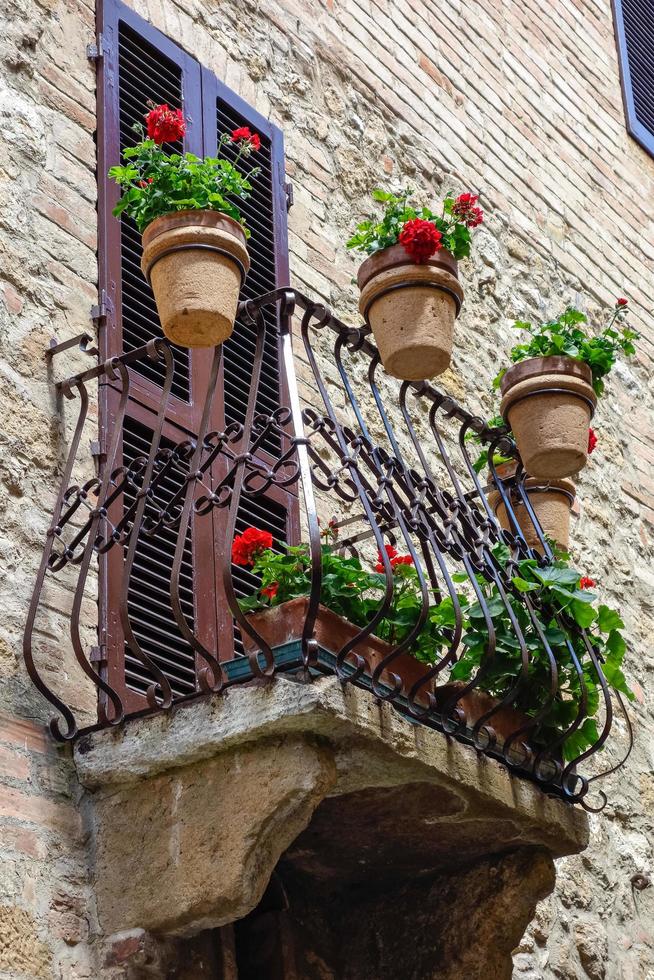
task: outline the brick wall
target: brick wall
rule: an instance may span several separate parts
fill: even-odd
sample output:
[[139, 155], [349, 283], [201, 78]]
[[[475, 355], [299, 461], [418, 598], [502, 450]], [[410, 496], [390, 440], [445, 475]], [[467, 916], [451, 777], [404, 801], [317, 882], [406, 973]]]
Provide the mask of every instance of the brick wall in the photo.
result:
[[[619, 367], [595, 419], [600, 445], [580, 481], [581, 515], [573, 530], [575, 562], [600, 581], [604, 595], [622, 611], [631, 640], [626, 673], [640, 696], [632, 709], [637, 744], [627, 769], [610, 785], [610, 805], [593, 823], [593, 843], [585, 856], [560, 862], [557, 892], [541, 908], [516, 957], [516, 977], [648, 980], [654, 977], [653, 890], [633, 891], [631, 875], [653, 871], [654, 761], [651, 749], [654, 723], [647, 695], [652, 671], [654, 498], [651, 370], [652, 344], [653, 162], [625, 133], [609, 0], [506, 0], [325, 0], [225, 0], [218, 6], [191, 0], [150, 0], [134, 6], [284, 129], [296, 203], [289, 216], [293, 283], [326, 299], [343, 317], [356, 317], [355, 260], [342, 249], [354, 216], [367, 210], [369, 190], [384, 178], [412, 185], [427, 196], [467, 188], [481, 192], [489, 218], [479, 233], [473, 259], [461, 270], [466, 295], [452, 368], [440, 382], [475, 411], [495, 413], [489, 383], [498, 366], [498, 351], [510, 345], [512, 320], [553, 314], [571, 301], [593, 312], [619, 295], [629, 295], [644, 334], [637, 362]], [[66, 338], [89, 326], [88, 311], [95, 298], [94, 73], [84, 49], [93, 32], [94, 9], [80, 0], [0, 0], [8, 28], [0, 42], [0, 556], [2, 562], [0, 646], [0, 870], [0, 977], [98, 977], [86, 936], [91, 913], [68, 756], [46, 745], [38, 732], [48, 715], [19, 663], [20, 633], [63, 452], [67, 421], [50, 388], [41, 350], [53, 333]], [[43, 655], [58, 665], [61, 616], [71, 596], [54, 593], [42, 629]], [[623, 723], [605, 759], [615, 761], [625, 744]]]

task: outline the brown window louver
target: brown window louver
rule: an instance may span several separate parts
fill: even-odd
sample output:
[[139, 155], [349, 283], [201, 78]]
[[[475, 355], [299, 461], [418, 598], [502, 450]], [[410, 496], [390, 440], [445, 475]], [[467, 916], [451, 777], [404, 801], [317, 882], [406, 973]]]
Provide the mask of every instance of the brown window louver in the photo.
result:
[[[102, 11], [102, 57], [99, 62], [98, 166], [99, 170], [100, 280], [107, 316], [99, 331], [102, 358], [136, 348], [162, 335], [153, 295], [140, 270], [140, 235], [130, 219], [118, 221], [111, 214], [120, 192], [104, 175], [120, 159], [120, 150], [139, 139], [132, 126], [142, 121], [149, 101], [183, 109], [188, 127], [183, 149], [201, 155], [215, 153], [220, 134], [247, 124], [261, 135], [262, 148], [251, 161], [262, 168], [253, 193], [242, 210], [252, 235], [248, 243], [252, 264], [241, 298], [252, 298], [288, 282], [288, 267], [282, 134], [179, 47], [121, 3], [109, 0]], [[179, 633], [170, 600], [170, 579], [175, 547], [175, 531], [151, 539], [140, 534], [128, 600], [130, 623], [140, 646], [165, 674], [177, 696], [195, 691], [198, 665], [194, 652]], [[192, 523], [185, 543], [179, 593], [185, 615], [209, 649], [216, 649], [216, 637], [232, 635], [215, 566], [216, 543], [225, 530], [226, 512], [215, 510], [212, 525], [205, 517], [202, 535], [195, 536]], [[106, 648], [107, 673], [131, 711], [145, 704], [144, 695], [153, 678], [126, 649], [117, 612], [120, 597], [115, 592], [123, 556], [114, 548], [100, 566], [101, 643]], [[175, 370], [161, 448], [172, 449], [196, 433], [208, 384], [208, 352], [173, 348]], [[162, 371], [158, 365], [141, 362], [134, 377], [122, 439], [123, 466], [133, 468], [135, 486], [128, 486], [117, 506], [128, 509], [138, 488], [138, 460], [147, 455], [161, 397]], [[240, 324], [225, 348], [220, 394], [214, 405], [211, 427], [220, 430], [228, 421], [244, 422], [254, 349], [254, 331]], [[296, 522], [296, 497], [278, 490], [266, 500], [244, 501], [237, 521], [239, 531], [251, 525], [270, 530], [276, 539], [293, 539]], [[283, 397], [280, 379], [277, 323], [270, 317], [257, 410], [272, 413]], [[185, 477], [181, 461], [161, 480], [153, 506], [167, 504]], [[108, 437], [119, 394], [110, 383], [100, 391], [102, 436]], [[232, 645], [222, 640], [219, 655], [224, 660], [242, 652], [237, 630]], [[249, 590], [253, 583], [251, 574], [239, 569], [234, 581], [240, 594]], [[261, 454], [273, 453], [279, 448], [271, 438]]]

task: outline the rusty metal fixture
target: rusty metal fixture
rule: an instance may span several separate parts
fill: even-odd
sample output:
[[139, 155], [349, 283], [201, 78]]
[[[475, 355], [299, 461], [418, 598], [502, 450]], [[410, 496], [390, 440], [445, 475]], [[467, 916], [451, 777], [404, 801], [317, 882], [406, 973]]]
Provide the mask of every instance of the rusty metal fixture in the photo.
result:
[[646, 890], [647, 888], [651, 887], [651, 879], [647, 876], [641, 873], [635, 873], [630, 880], [633, 889], [640, 891]]
[[[583, 692], [585, 671], [591, 673], [603, 701], [604, 724], [595, 745], [567, 764], [562, 762], [561, 745], [586, 719], [583, 696], [574, 722], [546, 746], [532, 749], [530, 740], [560, 688], [556, 659], [539, 620], [536, 599], [513, 589], [511, 567], [526, 556], [547, 565], [554, 557], [525, 493], [525, 474], [507, 429], [491, 428], [429, 382], [393, 382], [385, 378], [367, 326], [354, 327], [337, 320], [325, 306], [288, 287], [241, 304], [238, 319], [255, 329], [256, 341], [246, 417], [218, 431], [208, 431], [221, 368], [222, 346], [215, 347], [206, 398], [197, 432], [176, 443], [162, 437], [174, 370], [169, 342], [157, 339], [59, 383], [60, 392], [79, 409], [29, 610], [24, 639], [24, 660], [33, 683], [60, 715], [50, 723], [54, 737], [66, 741], [81, 735], [76, 708], [39, 668], [33, 651], [45, 577], [73, 570], [77, 577], [70, 620], [70, 639], [78, 666], [99, 692], [98, 727], [121, 724], [132, 714], [167, 710], [183, 700], [221, 691], [232, 685], [299, 668], [306, 679], [330, 671], [342, 681], [363, 686], [413, 720], [474, 747], [551, 793], [596, 812], [608, 799], [601, 790], [597, 806], [587, 799], [591, 785], [606, 773], [577, 771], [608, 741], [615, 702], [632, 730], [621, 699], [608, 688], [597, 652], [585, 631], [574, 627], [586, 653], [580, 657], [568, 640], [568, 650]], [[301, 499], [311, 559], [311, 586], [296, 652], [283, 662], [239, 606], [230, 552], [240, 506], [278, 488], [295, 488]], [[338, 548], [355, 555], [362, 548], [379, 550], [386, 580], [385, 597], [368, 625], [344, 636], [340, 649], [327, 655], [316, 638], [322, 577], [319, 497], [323, 513], [342, 510]], [[192, 694], [176, 694], [165, 671], [144, 650], [136, 635], [128, 600], [138, 542], [175, 534], [175, 552], [170, 575], [170, 603], [179, 632], [195, 653], [196, 687]], [[97, 647], [85, 648], [80, 611], [94, 560], [120, 552], [119, 615], [113, 625], [150, 682], [138, 713], [126, 706]], [[185, 542], [191, 523], [200, 535], [220, 511], [225, 515], [221, 533], [213, 538], [217, 570], [228, 615], [249, 638], [246, 655], [235, 659], [224, 632], [200, 636], [184, 610], [180, 585]], [[458, 701], [481, 686], [495, 651], [494, 621], [476, 577], [495, 585], [514, 629], [522, 663], [509, 693], [501, 700], [485, 702], [483, 713], [468, 725]], [[363, 653], [390, 606], [393, 592], [392, 569], [383, 545], [397, 543], [414, 560], [423, 608], [410, 634], [369, 663]], [[161, 363], [166, 373], [148, 452], [124, 464], [118, 453], [133, 364], [148, 359]], [[489, 635], [487, 654], [476, 675], [461, 688], [436, 698], [436, 686], [456, 661], [464, 619], [452, 576], [463, 573], [483, 612]], [[71, 480], [88, 411], [90, 382], [110, 383], [120, 396], [108, 447], [98, 456], [100, 474], [80, 486]], [[520, 603], [541, 642], [549, 673], [549, 695], [535, 716], [514, 715], [518, 727], [507, 735], [498, 713], [513, 708], [529, 676], [531, 656], [507, 596]], [[446, 648], [431, 667], [407, 685], [401, 674], [403, 660], [427, 620], [431, 597], [452, 599], [453, 619]], [[267, 415], [256, 411], [266, 333], [266, 317], [276, 311], [280, 330], [280, 356], [288, 402]], [[477, 432], [489, 450], [491, 476], [509, 516], [510, 531], [500, 528], [467, 452], [466, 434]], [[298, 314], [298, 337], [318, 401], [301, 404], [290, 326]], [[530, 549], [512, 510], [515, 499], [529, 512], [539, 539], [539, 549]], [[518, 462], [509, 479], [501, 479], [492, 462], [495, 451]], [[512, 556], [506, 569], [495, 560], [491, 549], [503, 542]], [[327, 354], [340, 380], [329, 384], [319, 364]], [[166, 497], [160, 491], [175, 473], [177, 489]], [[389, 399], [395, 399], [400, 421], [390, 422]], [[72, 345], [66, 343], [51, 351], [60, 354]], [[279, 451], [270, 455], [271, 435]]]

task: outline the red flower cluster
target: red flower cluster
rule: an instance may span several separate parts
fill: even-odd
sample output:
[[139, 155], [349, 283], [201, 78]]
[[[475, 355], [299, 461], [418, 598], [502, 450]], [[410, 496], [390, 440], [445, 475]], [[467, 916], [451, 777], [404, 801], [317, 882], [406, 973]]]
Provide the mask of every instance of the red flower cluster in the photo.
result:
[[588, 442], [588, 446], [587, 451], [589, 455], [592, 453], [596, 446], [598, 441], [597, 437], [592, 428], [589, 428]]
[[583, 590], [585, 589], [592, 588], [596, 585], [596, 582], [590, 577], [585, 576], [580, 579], [579, 588]]
[[412, 260], [417, 264], [424, 263], [441, 248], [441, 233], [432, 222], [416, 217], [405, 224], [399, 236], [399, 240]]
[[621, 297], [617, 299], [616, 303], [616, 307], [624, 307], [628, 305], [628, 299], [623, 297]]
[[277, 594], [279, 587], [278, 582], [273, 582], [268, 586], [261, 589], [261, 594], [271, 599], [273, 599]]
[[241, 127], [232, 131], [231, 136], [231, 142], [247, 142], [252, 151], [258, 151], [261, 147], [261, 140], [258, 134], [253, 134], [249, 127]]
[[241, 536], [235, 536], [232, 546], [232, 560], [233, 564], [244, 566], [252, 566], [256, 557], [262, 552], [272, 547], [273, 539], [270, 532], [260, 530], [250, 527], [245, 530]]
[[186, 131], [186, 126], [181, 109], [171, 110], [167, 104], [163, 104], [154, 107], [145, 117], [146, 121], [148, 138], [153, 139], [158, 145], [168, 142], [176, 142], [184, 136]]
[[483, 222], [483, 210], [477, 206], [478, 196], [470, 193], [463, 193], [456, 198], [452, 210], [452, 214], [459, 220], [464, 223], [470, 228], [476, 227]]
[[[409, 555], [400, 556], [393, 546], [388, 543], [385, 547], [385, 551], [390, 561], [392, 570], [401, 565], [413, 565], [413, 558]], [[382, 554], [379, 550], [378, 553], [378, 562], [374, 570], [379, 573], [384, 573], [384, 568]]]
[[[327, 539], [331, 538], [337, 540], [339, 532], [337, 519], [333, 518], [328, 521], [327, 527], [322, 529], [320, 532], [321, 537]], [[320, 519], [318, 519], [319, 526], [321, 523]]]

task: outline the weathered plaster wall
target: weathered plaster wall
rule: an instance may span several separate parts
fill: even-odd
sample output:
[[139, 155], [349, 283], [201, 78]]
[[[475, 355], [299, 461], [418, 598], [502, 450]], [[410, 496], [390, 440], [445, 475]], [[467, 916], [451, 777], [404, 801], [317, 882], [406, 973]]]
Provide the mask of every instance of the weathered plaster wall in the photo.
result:
[[[152, 0], [135, 4], [139, 12], [187, 48], [251, 103], [284, 127], [296, 203], [289, 216], [293, 282], [328, 300], [341, 315], [355, 317], [354, 262], [342, 249], [354, 215], [367, 210], [369, 189], [386, 178], [432, 194], [470, 187], [481, 192], [489, 217], [477, 238], [474, 258], [462, 271], [466, 294], [452, 370], [441, 381], [446, 389], [486, 415], [495, 410], [488, 388], [502, 348], [509, 347], [512, 318], [549, 315], [571, 300], [593, 310], [618, 295], [629, 295], [645, 335], [637, 363], [619, 368], [595, 420], [600, 444], [580, 482], [582, 515], [573, 532], [575, 558], [622, 610], [631, 642], [627, 672], [639, 695], [632, 710], [637, 746], [626, 770], [611, 783], [609, 807], [593, 823], [593, 842], [585, 856], [560, 861], [558, 883], [516, 956], [515, 975], [526, 980], [565, 978], [640, 980], [654, 977], [653, 889], [635, 894], [629, 881], [635, 872], [652, 872], [654, 724], [647, 693], [652, 680], [654, 486], [652, 420], [652, 252], [654, 163], [625, 133], [609, 0], [519, 0], [496, 5], [488, 0], [329, 0], [312, 2]], [[20, 633], [64, 448], [59, 417], [41, 353], [52, 333], [67, 338], [88, 325], [88, 311], [95, 298], [94, 70], [86, 61], [85, 46], [93, 34], [93, 8], [79, 0], [1, 0], [0, 89], [0, 558], [5, 575], [0, 583], [0, 712], [0, 924], [0, 977], [97, 977], [86, 938], [92, 913], [68, 759], [44, 743], [37, 727], [17, 725], [16, 716], [41, 722], [49, 716], [18, 663]], [[70, 594], [53, 591], [41, 629], [53, 676], [72, 683], [57, 643]], [[606, 760], [618, 759], [625, 727], [618, 725], [618, 737]]]

